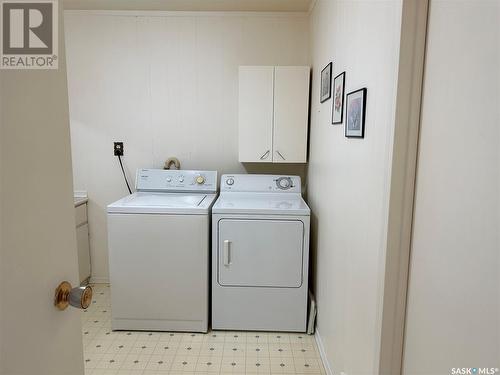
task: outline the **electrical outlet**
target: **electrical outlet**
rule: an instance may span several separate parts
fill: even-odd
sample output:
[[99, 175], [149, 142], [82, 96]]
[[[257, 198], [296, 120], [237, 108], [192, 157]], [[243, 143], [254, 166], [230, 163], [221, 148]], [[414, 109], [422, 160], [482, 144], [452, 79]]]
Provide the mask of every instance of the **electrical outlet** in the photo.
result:
[[123, 156], [124, 154], [123, 142], [114, 142], [114, 156]]

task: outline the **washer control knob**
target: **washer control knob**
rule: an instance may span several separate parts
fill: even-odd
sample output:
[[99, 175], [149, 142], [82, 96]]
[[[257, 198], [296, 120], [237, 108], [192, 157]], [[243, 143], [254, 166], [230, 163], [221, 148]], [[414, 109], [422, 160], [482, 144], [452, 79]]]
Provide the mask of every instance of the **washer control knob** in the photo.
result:
[[179, 181], [180, 183], [184, 182], [184, 177], [182, 176], [179, 177]]
[[166, 180], [167, 182], [171, 182], [172, 180], [169, 176]]
[[200, 175], [196, 178], [196, 183], [200, 185], [204, 184], [205, 182], [205, 177], [204, 177]]
[[234, 180], [233, 178], [229, 178], [226, 180], [226, 184], [230, 186], [234, 184]]
[[289, 177], [281, 177], [276, 180], [277, 187], [282, 190], [286, 190], [292, 187], [292, 179]]

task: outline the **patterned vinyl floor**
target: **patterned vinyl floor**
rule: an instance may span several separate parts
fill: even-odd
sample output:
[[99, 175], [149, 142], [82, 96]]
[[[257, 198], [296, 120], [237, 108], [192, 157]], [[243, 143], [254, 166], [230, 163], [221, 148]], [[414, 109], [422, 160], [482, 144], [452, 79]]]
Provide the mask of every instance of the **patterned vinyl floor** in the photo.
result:
[[314, 338], [305, 334], [230, 331], [211, 331], [207, 334], [193, 333], [163, 332], [111, 331], [110, 314], [110, 287], [105, 284], [98, 284], [94, 286], [94, 297], [92, 305], [82, 315], [82, 322], [85, 366], [85, 375], [129, 375], [226, 374], [325, 374]]

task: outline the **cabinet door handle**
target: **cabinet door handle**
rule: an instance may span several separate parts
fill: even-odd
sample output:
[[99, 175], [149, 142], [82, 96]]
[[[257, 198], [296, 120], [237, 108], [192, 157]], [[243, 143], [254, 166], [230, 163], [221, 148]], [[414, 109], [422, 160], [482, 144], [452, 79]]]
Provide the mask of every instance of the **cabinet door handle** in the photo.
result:
[[275, 152], [284, 160], [286, 160], [284, 156], [278, 151]]
[[228, 240], [224, 240], [223, 249], [223, 260], [224, 266], [229, 266], [230, 264], [230, 241]]
[[262, 160], [267, 158], [270, 152], [270, 150], [268, 150], [259, 158]]

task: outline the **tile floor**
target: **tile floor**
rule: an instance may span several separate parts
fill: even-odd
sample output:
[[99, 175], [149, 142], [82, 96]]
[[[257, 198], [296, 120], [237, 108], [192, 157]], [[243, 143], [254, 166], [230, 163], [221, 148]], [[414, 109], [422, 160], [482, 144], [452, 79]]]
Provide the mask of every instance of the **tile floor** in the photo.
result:
[[224, 374], [325, 374], [313, 336], [302, 334], [281, 333], [212, 331], [207, 334], [193, 333], [163, 332], [111, 331], [110, 318], [110, 287], [104, 284], [93, 285], [94, 293], [92, 304], [82, 315], [85, 370], [85, 375], [127, 375]]

